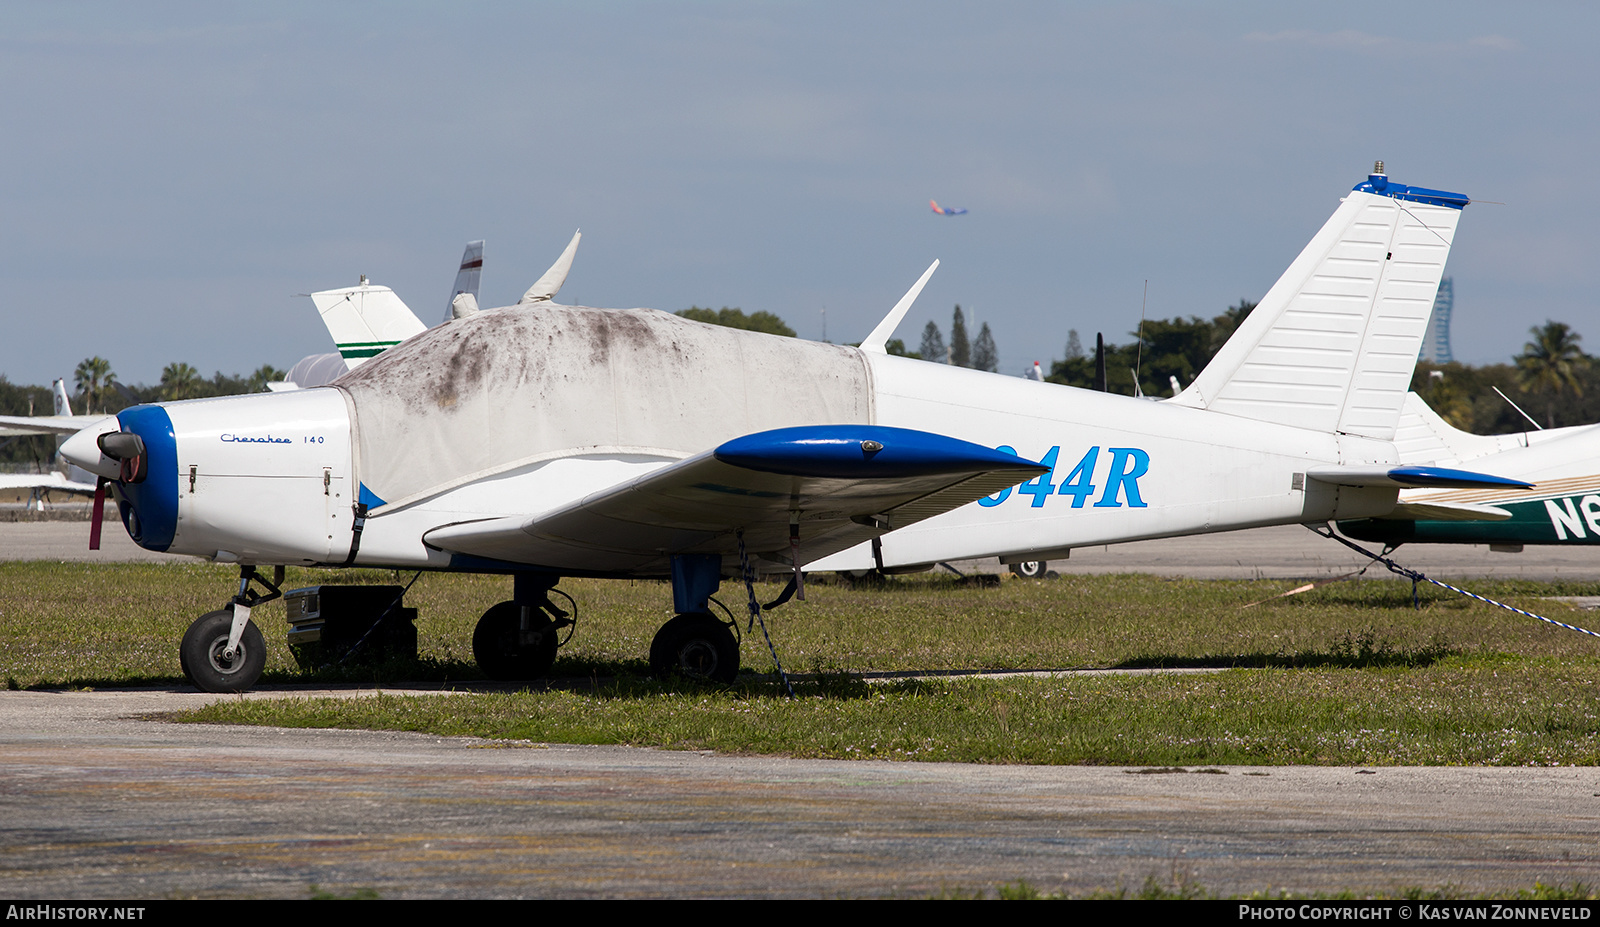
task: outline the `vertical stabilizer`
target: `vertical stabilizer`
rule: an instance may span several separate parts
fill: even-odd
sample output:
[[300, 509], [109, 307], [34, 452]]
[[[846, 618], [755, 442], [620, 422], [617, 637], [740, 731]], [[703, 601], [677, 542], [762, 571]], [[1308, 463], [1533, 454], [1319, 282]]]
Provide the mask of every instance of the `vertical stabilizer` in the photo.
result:
[[470, 294], [472, 298], [472, 305], [476, 307], [483, 262], [484, 240], [467, 242], [456, 279], [442, 321], [446, 322], [458, 317], [455, 313], [458, 298], [463, 294]]
[[361, 286], [311, 293], [313, 302], [347, 366], [352, 370], [369, 358], [425, 330], [425, 326], [389, 287], [368, 285], [363, 275]]
[[1372, 175], [1355, 188], [1202, 373], [1171, 402], [1281, 424], [1392, 441], [1458, 221], [1468, 198], [1462, 195], [1390, 183], [1380, 165]]
[[54, 402], [54, 416], [73, 416], [64, 378], [58, 378], [53, 381], [52, 391]]

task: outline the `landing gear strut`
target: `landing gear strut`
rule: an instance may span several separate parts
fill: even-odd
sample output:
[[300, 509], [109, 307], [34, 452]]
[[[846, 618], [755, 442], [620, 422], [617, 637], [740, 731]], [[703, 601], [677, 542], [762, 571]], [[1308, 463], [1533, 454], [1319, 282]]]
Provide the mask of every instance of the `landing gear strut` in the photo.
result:
[[[269, 581], [252, 566], [242, 566], [239, 591], [226, 608], [205, 614], [195, 621], [186, 632], [180, 645], [180, 665], [186, 677], [201, 691], [225, 693], [245, 692], [253, 687], [264, 670], [266, 651], [263, 635], [250, 619], [251, 611], [255, 606], [280, 597], [285, 568], [276, 566], [273, 580]], [[250, 585], [257, 581], [269, 591], [260, 594]]]
[[473, 652], [480, 669], [492, 679], [508, 681], [538, 679], [548, 675], [561, 642], [559, 631], [575, 624], [571, 614], [555, 605], [548, 596], [559, 578], [520, 574], [515, 577], [514, 599], [491, 607], [479, 620], [473, 636]]

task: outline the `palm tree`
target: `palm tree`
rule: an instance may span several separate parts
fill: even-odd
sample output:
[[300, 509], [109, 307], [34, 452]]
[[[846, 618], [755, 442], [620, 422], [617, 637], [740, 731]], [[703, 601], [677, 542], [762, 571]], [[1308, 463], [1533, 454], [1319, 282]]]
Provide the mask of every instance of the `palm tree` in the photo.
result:
[[1547, 398], [1547, 424], [1554, 426], [1556, 402], [1560, 394], [1569, 388], [1575, 396], [1583, 395], [1579, 374], [1587, 365], [1590, 359], [1578, 346], [1581, 336], [1564, 323], [1547, 320], [1546, 325], [1529, 329], [1534, 340], [1525, 344], [1522, 354], [1515, 358], [1519, 384], [1524, 391], [1545, 393]]
[[161, 378], [161, 393], [164, 400], [176, 400], [190, 398], [196, 394], [200, 381], [197, 370], [186, 363], [174, 362], [164, 368]]
[[113, 378], [110, 363], [103, 358], [96, 356], [83, 360], [76, 369], [75, 380], [77, 390], [85, 396], [85, 414], [94, 414], [104, 388]]

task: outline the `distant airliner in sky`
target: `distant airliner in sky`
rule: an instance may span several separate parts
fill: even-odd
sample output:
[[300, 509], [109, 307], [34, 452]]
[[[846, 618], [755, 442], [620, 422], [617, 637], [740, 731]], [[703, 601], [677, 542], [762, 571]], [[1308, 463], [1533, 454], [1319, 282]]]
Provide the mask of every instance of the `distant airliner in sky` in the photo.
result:
[[933, 212], [942, 215], [962, 215], [969, 211], [965, 208], [944, 208], [939, 206], [936, 201], [930, 199], [930, 205]]

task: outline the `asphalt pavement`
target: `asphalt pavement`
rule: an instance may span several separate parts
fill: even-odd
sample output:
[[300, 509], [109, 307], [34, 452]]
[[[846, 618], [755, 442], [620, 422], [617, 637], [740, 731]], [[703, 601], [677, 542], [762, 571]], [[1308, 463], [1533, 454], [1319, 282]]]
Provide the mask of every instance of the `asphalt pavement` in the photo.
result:
[[[1170, 888], [1187, 883], [1214, 893], [1388, 891], [1449, 886], [1468, 892], [1508, 892], [1542, 883], [1596, 882], [1600, 845], [1600, 769], [1228, 767], [1171, 770], [795, 760], [630, 748], [511, 743], [400, 733], [178, 725], [152, 716], [218, 697], [151, 689], [89, 693], [0, 692], [0, 895], [17, 898], [309, 897], [313, 886], [339, 894], [369, 889], [384, 898], [647, 897], [918, 897], [979, 890], [1022, 879], [1045, 891], [1138, 890], [1149, 877]], [[263, 698], [320, 694], [306, 689], [251, 694]], [[371, 689], [333, 693], [366, 698]]]
[[[1282, 526], [1185, 538], [1155, 540], [1075, 549], [1068, 559], [1051, 561], [1050, 568], [1064, 575], [1136, 572], [1197, 578], [1230, 579], [1326, 578], [1359, 569], [1368, 561], [1339, 544], [1300, 526]], [[1529, 546], [1522, 553], [1499, 553], [1478, 545], [1407, 545], [1394, 556], [1399, 562], [1432, 575], [1461, 578], [1486, 577], [1541, 579], [1600, 579], [1600, 547]], [[153, 562], [194, 559], [150, 552], [135, 546], [117, 521], [105, 523], [100, 551], [88, 551], [88, 522], [59, 521], [55, 522], [0, 522], [0, 560], [142, 561]], [[957, 570], [995, 572], [1005, 569], [994, 559], [982, 561], [954, 561]]]

